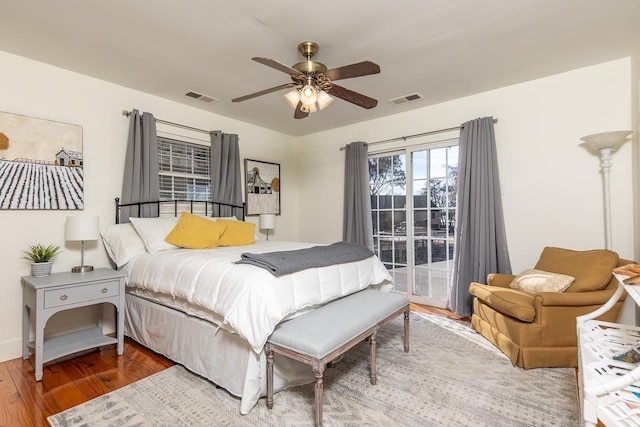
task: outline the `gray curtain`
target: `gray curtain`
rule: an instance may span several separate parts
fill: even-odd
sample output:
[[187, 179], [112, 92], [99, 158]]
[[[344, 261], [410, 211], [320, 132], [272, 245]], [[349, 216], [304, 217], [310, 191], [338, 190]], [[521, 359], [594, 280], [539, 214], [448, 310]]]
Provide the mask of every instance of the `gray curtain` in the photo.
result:
[[344, 208], [343, 231], [343, 240], [350, 243], [360, 244], [374, 251], [369, 180], [368, 159], [367, 155], [368, 147], [365, 142], [354, 142], [345, 146], [346, 157], [345, 170]]
[[471, 282], [485, 283], [488, 273], [511, 273], [506, 237], [501, 197], [493, 119], [486, 117], [467, 122], [462, 125], [459, 142], [458, 200], [453, 274], [449, 292], [447, 307], [458, 315], [466, 317], [472, 314], [472, 298], [468, 291]]
[[[214, 131], [210, 133], [211, 141], [211, 166], [210, 170], [211, 180], [211, 196], [213, 202], [242, 206], [241, 166], [240, 161], [238, 135], [232, 134], [225, 134], [220, 131]], [[235, 216], [239, 219], [244, 219], [244, 213], [241, 208], [221, 207], [219, 212], [215, 214], [219, 216]]]
[[[120, 203], [124, 204], [138, 202], [159, 201], [158, 147], [155, 119], [151, 113], [140, 114], [135, 108], [130, 115], [130, 121], [121, 199]], [[129, 222], [129, 216], [138, 217], [158, 217], [158, 204], [153, 203], [137, 207], [123, 207], [120, 211], [120, 222]]]

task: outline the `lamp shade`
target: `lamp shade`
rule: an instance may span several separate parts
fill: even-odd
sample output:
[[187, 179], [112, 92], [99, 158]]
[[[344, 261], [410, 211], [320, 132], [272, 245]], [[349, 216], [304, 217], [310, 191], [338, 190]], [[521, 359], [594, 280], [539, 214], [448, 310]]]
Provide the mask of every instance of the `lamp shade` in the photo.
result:
[[613, 131], [611, 132], [607, 132], [589, 135], [581, 138], [587, 146], [594, 150], [599, 150], [609, 148], [614, 151], [618, 149], [623, 143], [627, 141], [628, 136], [633, 132], [631, 131]]
[[99, 237], [99, 217], [89, 216], [69, 216], [66, 218], [65, 231], [65, 241], [80, 241], [97, 240]]
[[275, 227], [275, 214], [260, 214], [259, 219], [259, 228], [261, 229], [265, 229], [267, 230], [276, 228]]
[[312, 113], [317, 111], [316, 104], [306, 105], [303, 104], [301, 107], [301, 111], [308, 113]]
[[293, 89], [285, 94], [284, 96], [289, 105], [294, 109], [296, 109], [298, 104], [300, 100], [300, 95], [298, 91], [298, 89]]
[[334, 98], [332, 97], [326, 92], [322, 90], [318, 92], [317, 103], [319, 109], [322, 110], [327, 107], [327, 106], [333, 102]]

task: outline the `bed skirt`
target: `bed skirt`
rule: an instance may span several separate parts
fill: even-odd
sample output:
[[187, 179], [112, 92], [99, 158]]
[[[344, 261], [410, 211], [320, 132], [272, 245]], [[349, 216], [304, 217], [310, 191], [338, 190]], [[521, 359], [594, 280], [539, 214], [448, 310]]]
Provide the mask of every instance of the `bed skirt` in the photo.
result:
[[[126, 293], [125, 335], [145, 346], [184, 366], [191, 371], [208, 379], [240, 399], [240, 414], [247, 414], [255, 405], [261, 396], [266, 396], [266, 359], [264, 351], [257, 355], [245, 340], [235, 334], [228, 332], [212, 323], [140, 297]], [[276, 359], [274, 374], [274, 390], [278, 391], [288, 387], [314, 382], [313, 374], [309, 366], [285, 357]]]

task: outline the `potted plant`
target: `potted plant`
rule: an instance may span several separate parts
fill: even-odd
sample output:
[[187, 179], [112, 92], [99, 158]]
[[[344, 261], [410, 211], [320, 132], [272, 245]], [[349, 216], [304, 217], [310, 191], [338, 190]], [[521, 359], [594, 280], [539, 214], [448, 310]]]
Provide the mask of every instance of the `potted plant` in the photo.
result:
[[24, 258], [31, 261], [31, 274], [35, 277], [41, 277], [48, 276], [51, 271], [52, 263], [51, 261], [54, 256], [60, 252], [60, 247], [56, 245], [51, 244], [45, 247], [43, 244], [35, 244], [30, 246], [28, 250], [24, 252]]

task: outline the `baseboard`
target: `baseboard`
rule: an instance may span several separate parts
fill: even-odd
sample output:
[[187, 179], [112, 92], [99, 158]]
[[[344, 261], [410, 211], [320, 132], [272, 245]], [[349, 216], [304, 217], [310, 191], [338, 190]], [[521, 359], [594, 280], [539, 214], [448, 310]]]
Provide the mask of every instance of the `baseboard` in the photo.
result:
[[0, 343], [0, 362], [5, 362], [14, 359], [22, 357], [22, 339], [16, 339], [14, 340], [7, 341]]

